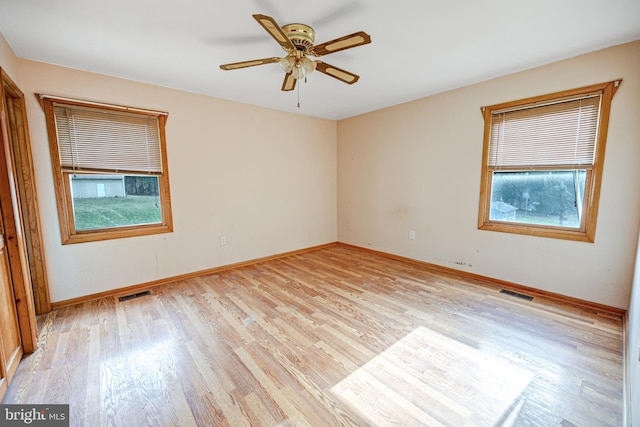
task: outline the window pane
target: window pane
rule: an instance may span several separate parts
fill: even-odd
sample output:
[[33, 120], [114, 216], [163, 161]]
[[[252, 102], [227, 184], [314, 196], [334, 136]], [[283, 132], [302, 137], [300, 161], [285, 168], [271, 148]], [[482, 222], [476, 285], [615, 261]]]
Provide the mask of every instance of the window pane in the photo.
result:
[[159, 195], [158, 176], [116, 175], [78, 174], [69, 176], [72, 191], [74, 216], [76, 230], [92, 230], [126, 226], [162, 223], [162, 213]]
[[586, 176], [586, 170], [576, 170], [574, 171], [541, 171], [493, 172], [490, 216], [490, 220], [574, 228], [580, 228]]

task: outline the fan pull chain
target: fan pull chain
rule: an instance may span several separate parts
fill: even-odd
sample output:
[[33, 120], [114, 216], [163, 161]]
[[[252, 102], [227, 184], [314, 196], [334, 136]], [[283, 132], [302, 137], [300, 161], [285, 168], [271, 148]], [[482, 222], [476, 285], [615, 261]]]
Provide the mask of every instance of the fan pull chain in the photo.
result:
[[298, 84], [297, 87], [297, 108], [300, 108], [300, 84]]

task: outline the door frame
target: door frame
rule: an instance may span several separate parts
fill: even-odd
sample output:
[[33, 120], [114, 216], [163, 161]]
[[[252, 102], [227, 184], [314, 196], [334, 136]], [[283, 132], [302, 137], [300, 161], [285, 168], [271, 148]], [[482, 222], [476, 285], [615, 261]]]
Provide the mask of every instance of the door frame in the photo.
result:
[[[24, 95], [1, 67], [0, 69], [0, 162], [6, 166], [6, 173], [0, 173], [0, 202], [3, 207], [2, 213], [5, 229], [6, 248], [9, 258], [10, 273], [13, 286], [21, 338], [24, 353], [32, 353], [37, 347], [37, 324], [34, 297], [36, 286], [41, 293], [43, 284], [46, 297], [43, 308], [49, 303], [47, 312], [51, 310], [48, 298], [44, 253], [41, 234], [32, 158], [26, 117], [26, 108]], [[44, 274], [45, 282], [37, 282], [39, 274]]]
[[10, 129], [11, 133], [12, 163], [17, 173], [17, 187], [19, 194], [19, 203], [22, 208], [22, 221], [24, 230], [26, 247], [32, 282], [33, 296], [37, 315], [47, 313], [52, 309], [50, 298], [46, 267], [43, 241], [32, 154], [28, 126], [26, 105], [24, 95], [4, 71], [0, 67], [0, 72], [2, 80], [2, 98], [8, 108]]

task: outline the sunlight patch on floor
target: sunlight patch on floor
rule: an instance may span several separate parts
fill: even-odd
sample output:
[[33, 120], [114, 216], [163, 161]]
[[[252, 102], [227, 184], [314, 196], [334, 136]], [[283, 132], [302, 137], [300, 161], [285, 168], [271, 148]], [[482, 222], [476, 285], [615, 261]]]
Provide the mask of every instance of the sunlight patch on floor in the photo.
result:
[[376, 425], [401, 425], [405, 426], [422, 425], [436, 426], [493, 425], [511, 425], [523, 403], [522, 393], [533, 377], [531, 373], [424, 327], [420, 326], [333, 387], [331, 391], [338, 399], [349, 405], [366, 420]]

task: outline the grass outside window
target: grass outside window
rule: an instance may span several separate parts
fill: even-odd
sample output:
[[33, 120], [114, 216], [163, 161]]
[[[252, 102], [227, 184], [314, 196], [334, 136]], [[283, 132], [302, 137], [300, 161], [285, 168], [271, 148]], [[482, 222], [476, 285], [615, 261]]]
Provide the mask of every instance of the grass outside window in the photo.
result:
[[112, 197], [90, 198], [74, 199], [74, 210], [76, 229], [81, 230], [102, 229], [135, 225], [160, 223], [162, 219], [156, 196], [127, 196], [125, 197]]

